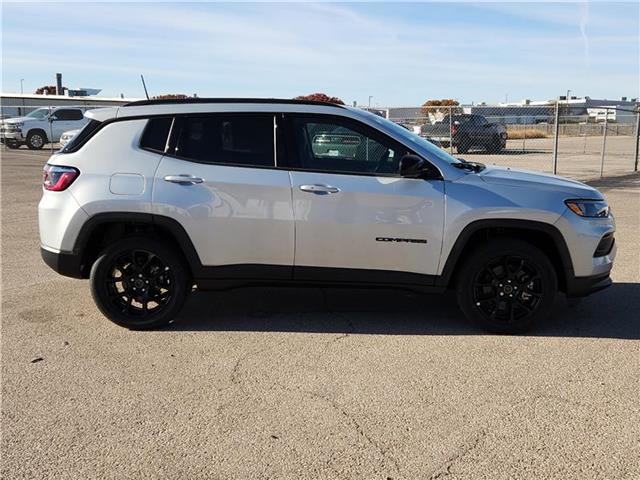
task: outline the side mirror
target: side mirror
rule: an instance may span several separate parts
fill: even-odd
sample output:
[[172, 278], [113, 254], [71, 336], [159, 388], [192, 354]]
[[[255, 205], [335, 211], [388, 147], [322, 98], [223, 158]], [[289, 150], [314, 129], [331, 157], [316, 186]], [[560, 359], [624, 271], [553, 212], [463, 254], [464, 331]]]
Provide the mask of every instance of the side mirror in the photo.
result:
[[416, 155], [410, 154], [406, 154], [401, 158], [400, 163], [400, 176], [408, 178], [419, 178], [425, 174], [427, 170], [427, 163], [423, 159]]
[[52, 122], [57, 120], [57, 117], [53, 114], [48, 117], [49, 122]]

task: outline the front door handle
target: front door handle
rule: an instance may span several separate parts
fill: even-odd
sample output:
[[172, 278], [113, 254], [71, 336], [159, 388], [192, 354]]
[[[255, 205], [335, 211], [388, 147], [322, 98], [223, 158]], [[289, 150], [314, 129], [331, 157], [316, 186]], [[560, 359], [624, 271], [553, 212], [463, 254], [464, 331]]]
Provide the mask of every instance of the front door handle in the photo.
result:
[[318, 184], [313, 184], [311, 185], [302, 185], [298, 188], [302, 191], [321, 195], [335, 193], [341, 192], [339, 188], [328, 185]]
[[178, 175], [168, 175], [164, 177], [164, 180], [171, 183], [176, 183], [181, 185], [185, 185], [200, 184], [204, 182], [204, 179], [196, 176], [185, 174], [180, 174]]

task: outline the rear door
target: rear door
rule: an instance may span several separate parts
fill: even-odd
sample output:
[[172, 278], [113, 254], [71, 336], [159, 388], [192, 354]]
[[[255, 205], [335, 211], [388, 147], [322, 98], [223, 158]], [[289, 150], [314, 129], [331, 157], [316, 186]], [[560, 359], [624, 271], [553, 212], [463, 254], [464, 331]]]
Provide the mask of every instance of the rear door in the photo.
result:
[[[399, 177], [399, 161], [408, 149], [381, 133], [359, 122], [339, 116], [319, 115], [310, 116], [295, 115], [287, 117], [293, 201], [296, 228], [294, 277], [298, 279], [377, 282], [416, 280], [415, 276], [405, 274], [436, 275], [442, 239], [444, 212], [444, 189], [442, 180], [411, 179]], [[417, 281], [429, 281], [422, 277]]]
[[210, 270], [215, 277], [244, 278], [291, 278], [294, 248], [294, 225], [289, 172], [276, 169], [275, 119], [273, 114], [235, 114], [202, 114], [177, 117], [172, 128], [175, 145], [169, 145], [156, 173], [153, 194], [153, 213], [176, 219], [189, 235], [204, 267], [217, 267]]

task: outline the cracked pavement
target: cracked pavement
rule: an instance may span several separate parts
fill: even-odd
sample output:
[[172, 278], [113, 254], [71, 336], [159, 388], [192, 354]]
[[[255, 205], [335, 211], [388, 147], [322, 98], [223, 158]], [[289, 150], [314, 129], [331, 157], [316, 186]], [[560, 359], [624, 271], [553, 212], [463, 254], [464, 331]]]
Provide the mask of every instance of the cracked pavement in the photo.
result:
[[618, 258], [613, 274], [614, 286], [571, 307], [560, 297], [553, 315], [528, 336], [491, 336], [468, 324], [456, 307], [454, 295], [424, 296], [402, 291], [375, 290], [254, 288], [214, 293], [194, 293], [177, 323], [163, 331], [131, 333], [104, 320], [91, 301], [88, 282], [64, 278], [47, 268], [39, 257], [36, 208], [40, 195], [40, 171], [48, 155], [22, 150], [2, 153], [2, 477], [7, 479], [56, 478], [150, 478], [441, 479], [640, 478], [639, 376], [640, 356], [640, 176], [633, 175], [593, 182], [607, 194], [618, 222]]

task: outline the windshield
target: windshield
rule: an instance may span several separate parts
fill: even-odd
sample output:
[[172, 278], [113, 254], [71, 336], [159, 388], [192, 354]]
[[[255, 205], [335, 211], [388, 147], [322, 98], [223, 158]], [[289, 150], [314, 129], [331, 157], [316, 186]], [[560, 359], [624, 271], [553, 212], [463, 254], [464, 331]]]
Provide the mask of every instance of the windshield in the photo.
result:
[[46, 118], [48, 116], [49, 110], [48, 108], [40, 108], [33, 111], [26, 115], [26, 117], [40, 119]]
[[389, 120], [365, 111], [361, 111], [370, 119], [381, 126], [382, 128], [407, 141], [410, 146], [412, 143], [419, 152], [424, 152], [427, 158], [432, 157], [450, 164], [464, 163], [464, 162], [452, 156], [427, 140], [397, 124]]

